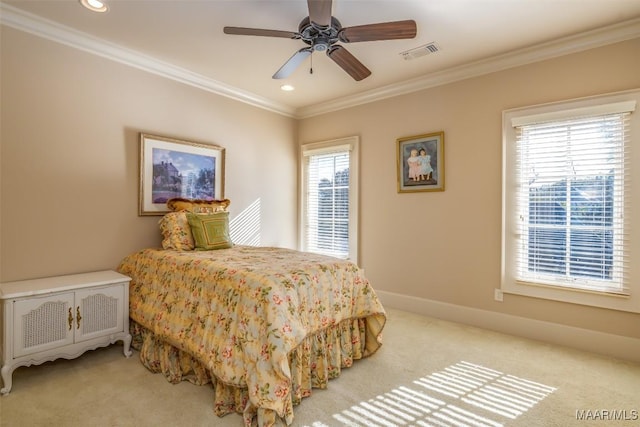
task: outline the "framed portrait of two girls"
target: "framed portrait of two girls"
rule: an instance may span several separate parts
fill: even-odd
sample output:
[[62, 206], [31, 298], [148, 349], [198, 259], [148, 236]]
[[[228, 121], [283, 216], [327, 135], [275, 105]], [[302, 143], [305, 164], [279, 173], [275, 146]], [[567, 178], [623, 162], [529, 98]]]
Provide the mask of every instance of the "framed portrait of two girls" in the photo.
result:
[[397, 187], [399, 193], [407, 192], [444, 191], [444, 131], [426, 134], [397, 138]]

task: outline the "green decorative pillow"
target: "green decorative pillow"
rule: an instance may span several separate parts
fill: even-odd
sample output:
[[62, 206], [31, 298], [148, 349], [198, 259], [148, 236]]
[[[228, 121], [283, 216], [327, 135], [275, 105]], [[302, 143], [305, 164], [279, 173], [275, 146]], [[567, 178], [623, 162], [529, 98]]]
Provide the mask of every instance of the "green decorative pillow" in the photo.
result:
[[187, 218], [195, 243], [195, 250], [211, 250], [228, 248], [232, 247], [229, 231], [229, 227], [228, 212], [220, 212], [212, 214], [197, 214], [186, 212]]

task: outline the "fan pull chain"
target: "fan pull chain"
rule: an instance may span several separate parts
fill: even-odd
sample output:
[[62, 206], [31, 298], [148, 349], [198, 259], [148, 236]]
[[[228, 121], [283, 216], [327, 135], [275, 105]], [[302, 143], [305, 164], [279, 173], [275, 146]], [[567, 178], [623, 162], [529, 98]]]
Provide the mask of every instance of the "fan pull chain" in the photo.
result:
[[313, 51], [310, 56], [310, 74], [313, 74]]

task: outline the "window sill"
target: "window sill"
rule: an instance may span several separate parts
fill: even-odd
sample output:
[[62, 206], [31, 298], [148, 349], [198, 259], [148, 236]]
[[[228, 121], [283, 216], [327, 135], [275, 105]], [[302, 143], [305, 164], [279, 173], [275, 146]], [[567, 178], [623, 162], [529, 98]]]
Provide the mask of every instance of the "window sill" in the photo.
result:
[[503, 283], [501, 289], [503, 293], [556, 301], [595, 307], [627, 312], [640, 313], [640, 298], [633, 298], [629, 295], [580, 289], [565, 288], [547, 285], [530, 283]]

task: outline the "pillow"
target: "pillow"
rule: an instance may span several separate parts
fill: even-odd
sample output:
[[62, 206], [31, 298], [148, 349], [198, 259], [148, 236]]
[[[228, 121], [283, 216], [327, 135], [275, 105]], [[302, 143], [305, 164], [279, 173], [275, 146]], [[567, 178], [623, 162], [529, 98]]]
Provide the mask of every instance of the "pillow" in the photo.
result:
[[162, 217], [159, 222], [161, 232], [163, 236], [162, 245], [163, 249], [171, 249], [181, 251], [189, 251], [195, 249], [195, 244], [189, 223], [188, 221], [186, 212], [182, 211], [178, 212], [169, 212]]
[[198, 214], [187, 212], [186, 214], [195, 243], [195, 250], [213, 250], [218, 249], [231, 248], [232, 244], [229, 233], [229, 227], [228, 212], [219, 212], [212, 214]]
[[180, 198], [173, 198], [167, 201], [167, 207], [172, 211], [184, 211], [196, 213], [209, 213], [222, 212], [226, 211], [231, 201], [227, 199], [215, 200], [204, 200]]

